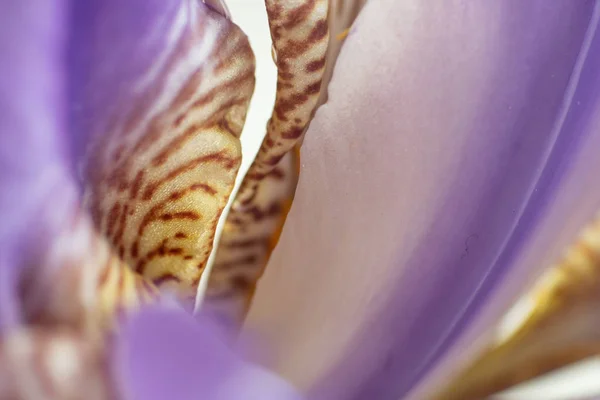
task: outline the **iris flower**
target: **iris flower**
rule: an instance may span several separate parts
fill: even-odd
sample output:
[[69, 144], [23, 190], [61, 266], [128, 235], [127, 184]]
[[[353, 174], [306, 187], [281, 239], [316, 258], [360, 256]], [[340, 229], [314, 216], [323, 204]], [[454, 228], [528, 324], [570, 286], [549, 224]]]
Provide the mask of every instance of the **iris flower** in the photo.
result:
[[[0, 397], [31, 399], [250, 399], [298, 399], [300, 393], [322, 399], [478, 399], [557, 367], [597, 353], [600, 347], [600, 326], [594, 313], [598, 300], [600, 245], [598, 171], [600, 167], [600, 2], [594, 1], [509, 0], [501, 2], [390, 0], [350, 1], [266, 0], [278, 79], [275, 105], [263, 144], [247, 173], [234, 184], [241, 161], [240, 137], [254, 86], [254, 57], [245, 35], [231, 20], [225, 2], [189, 0], [19, 0], [0, 3], [0, 297]], [[531, 306], [516, 329], [497, 339], [498, 322], [522, 295]], [[258, 333], [270, 356], [247, 344], [247, 332]]]

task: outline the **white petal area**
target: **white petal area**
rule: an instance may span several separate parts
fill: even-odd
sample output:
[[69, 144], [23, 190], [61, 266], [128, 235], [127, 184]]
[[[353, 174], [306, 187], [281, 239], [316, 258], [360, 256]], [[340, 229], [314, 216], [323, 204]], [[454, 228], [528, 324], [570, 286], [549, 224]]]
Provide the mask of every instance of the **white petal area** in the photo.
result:
[[556, 400], [563, 400], [567, 399], [572, 400], [595, 399], [600, 398], [600, 381], [597, 380], [600, 373], [600, 358], [591, 358], [533, 380], [501, 393], [491, 399], [494, 400], [528, 400], [533, 399]]

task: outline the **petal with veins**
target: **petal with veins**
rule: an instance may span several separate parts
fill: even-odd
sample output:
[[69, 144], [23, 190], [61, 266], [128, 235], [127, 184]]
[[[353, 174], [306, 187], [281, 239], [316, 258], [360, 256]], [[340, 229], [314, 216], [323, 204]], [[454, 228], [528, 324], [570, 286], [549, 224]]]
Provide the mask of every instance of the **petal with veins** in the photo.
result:
[[[328, 0], [303, 0], [289, 1], [267, 0], [266, 5], [278, 73], [277, 91], [273, 114], [267, 125], [266, 136], [237, 193], [226, 220], [212, 273], [213, 277], [207, 289], [207, 302], [220, 303], [222, 318], [238, 325], [244, 318], [256, 284], [276, 243], [292, 199], [296, 183], [295, 154], [284, 158], [297, 144], [313, 116], [318, 103], [326, 61], [327, 49], [329, 39], [327, 18]], [[236, 243], [249, 246], [242, 251]], [[283, 170], [285, 175], [278, 179]]]
[[[179, 297], [193, 302], [198, 282], [211, 250], [217, 222], [230, 194], [241, 158], [239, 138], [254, 85], [254, 58], [246, 37], [235, 25], [198, 1], [181, 1], [168, 20], [161, 20], [153, 29], [160, 30], [165, 38], [162, 48], [152, 48], [152, 56], [147, 57], [146, 69], [139, 66], [130, 70], [139, 72], [135, 80], [125, 82], [118, 88], [120, 96], [111, 97], [115, 104], [97, 125], [89, 125], [92, 138], [84, 171], [87, 187], [85, 198], [98, 228], [108, 239], [119, 256], [135, 271], [153, 282], [162, 290], [175, 290]], [[128, 22], [118, 16], [102, 16], [93, 38], [100, 42], [89, 44], [99, 48], [104, 45], [106, 29], [127, 29], [117, 24]], [[102, 70], [93, 66], [88, 90], [102, 91]], [[93, 118], [96, 105], [90, 93], [89, 109]], [[126, 7], [116, 8], [126, 14]]]
[[[580, 50], [585, 60], [589, 24], [593, 24], [594, 3], [511, 1], [498, 3], [395, 1], [367, 1], [341, 51], [330, 87], [328, 103], [318, 110], [303, 147], [300, 180], [286, 226], [249, 311], [248, 326], [263, 330], [280, 355], [275, 365], [285, 378], [328, 399], [402, 397], [421, 380], [424, 389], [442, 381], [476, 350], [475, 339], [502, 315], [514, 299], [549, 261], [542, 258], [557, 256], [547, 251], [567, 244], [600, 204], [600, 193], [587, 172], [598, 168], [599, 129], [594, 129], [595, 80], [580, 82]], [[435, 380], [422, 379], [434, 370]], [[422, 392], [413, 398], [428, 398]]]
[[0, 257], [1, 269], [0, 286], [2, 312], [0, 324], [14, 325], [25, 322], [66, 323], [78, 325], [89, 322], [88, 318], [95, 305], [94, 291], [96, 277], [109, 251], [95, 232], [87, 216], [81, 212], [77, 190], [68, 158], [68, 131], [66, 121], [67, 77], [63, 69], [62, 51], [66, 41], [65, 22], [67, 15], [67, 4], [57, 1], [34, 5], [29, 1], [15, 3], [7, 2], [0, 5], [0, 47], [4, 55], [0, 77], [0, 94], [3, 98], [0, 121], [0, 184], [0, 214], [3, 222], [0, 231]]
[[133, 311], [139, 309], [141, 306], [159, 301], [160, 295], [158, 288], [142, 276], [134, 271], [114, 253], [111, 258], [105, 265], [98, 278], [98, 307], [95, 317], [99, 319], [98, 323], [103, 327], [108, 328], [114, 327], [115, 319], [120, 313]]
[[243, 181], [232, 209], [242, 208], [251, 202], [260, 180], [274, 168], [288, 151], [292, 150], [313, 116], [319, 97], [325, 64], [329, 37], [327, 17], [328, 7], [328, 0], [299, 0], [286, 2], [275, 0], [266, 0], [266, 6], [278, 71], [277, 84], [277, 92], [273, 114], [267, 125], [267, 133], [255, 159]]
[[228, 215], [217, 251], [215, 263], [210, 274], [206, 295], [206, 304], [202, 310], [208, 310], [223, 322], [225, 326], [238, 328], [245, 316], [257, 282], [261, 275], [271, 253], [277, 242], [291, 204], [296, 186], [299, 166], [298, 154], [295, 150], [286, 154], [274, 169], [261, 180], [252, 203], [252, 212], [233, 212]]

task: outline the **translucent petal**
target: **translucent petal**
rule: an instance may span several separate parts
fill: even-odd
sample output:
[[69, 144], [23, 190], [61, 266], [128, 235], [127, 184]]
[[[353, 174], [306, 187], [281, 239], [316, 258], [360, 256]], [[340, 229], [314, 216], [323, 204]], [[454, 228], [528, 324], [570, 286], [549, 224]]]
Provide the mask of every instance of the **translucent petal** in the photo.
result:
[[527, 297], [533, 304], [523, 321], [514, 331], [475, 360], [471, 366], [457, 377], [452, 385], [439, 394], [439, 398], [474, 399], [482, 398], [522, 382], [566, 365], [600, 353], [600, 319], [596, 316], [600, 302], [600, 219], [596, 218], [583, 232], [575, 244], [570, 247], [559, 264], [550, 269], [536, 285], [534, 289]]
[[116, 375], [131, 400], [155, 400], [171, 398], [182, 400], [202, 399], [221, 400], [241, 399], [254, 400], [272, 399], [277, 400], [300, 400], [299, 395], [288, 385], [276, 376], [243, 361], [223, 343], [215, 333], [214, 326], [208, 321], [204, 320], [199, 323], [184, 313], [177, 313], [165, 310], [154, 309], [144, 311], [132, 318], [124, 328], [116, 349]]

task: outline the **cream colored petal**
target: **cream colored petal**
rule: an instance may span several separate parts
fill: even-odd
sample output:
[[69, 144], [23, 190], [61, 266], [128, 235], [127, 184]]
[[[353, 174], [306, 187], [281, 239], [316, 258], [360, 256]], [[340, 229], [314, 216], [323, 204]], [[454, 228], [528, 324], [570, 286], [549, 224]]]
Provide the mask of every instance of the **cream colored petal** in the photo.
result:
[[314, 114], [320, 93], [325, 64], [329, 36], [327, 19], [328, 7], [328, 0], [299, 0], [289, 1], [267, 0], [266, 5], [278, 72], [276, 100], [272, 116], [267, 125], [267, 133], [255, 159], [243, 181], [234, 203], [232, 209], [250, 208], [258, 184], [279, 162], [286, 153], [293, 149]]
[[136, 272], [155, 283], [163, 291], [172, 291], [193, 303], [198, 282], [212, 248], [216, 225], [230, 194], [241, 158], [239, 138], [254, 85], [254, 58], [246, 37], [235, 25], [201, 3], [183, 0], [169, 28], [174, 32], [162, 52], [158, 53], [147, 71], [130, 85], [130, 95], [110, 117], [109, 130], [95, 133], [85, 171], [87, 186], [85, 198], [97, 226], [108, 239], [119, 256]]
[[[273, 248], [276, 243], [294, 193], [297, 175], [297, 162], [295, 153], [285, 157], [295, 147], [310, 121], [316, 109], [321, 91], [329, 38], [327, 17], [328, 13], [328, 0], [302, 0], [288, 1], [266, 0], [266, 7], [273, 41], [274, 57], [278, 70], [277, 92], [273, 114], [268, 123], [266, 136], [253, 163], [243, 180], [227, 217], [207, 291], [207, 301], [213, 303], [223, 318], [237, 326], [244, 318], [257, 281], [261, 276]], [[238, 244], [245, 246], [242, 250]]]
[[215, 263], [210, 274], [206, 295], [206, 309], [220, 318], [226, 325], [239, 327], [245, 316], [255, 289], [256, 282], [261, 276], [273, 249], [277, 242], [294, 195], [298, 173], [298, 153], [293, 151], [286, 154], [274, 169], [258, 185], [252, 204], [252, 210], [240, 212], [234, 209], [228, 215], [217, 251]]

